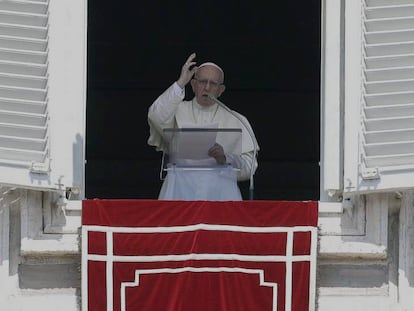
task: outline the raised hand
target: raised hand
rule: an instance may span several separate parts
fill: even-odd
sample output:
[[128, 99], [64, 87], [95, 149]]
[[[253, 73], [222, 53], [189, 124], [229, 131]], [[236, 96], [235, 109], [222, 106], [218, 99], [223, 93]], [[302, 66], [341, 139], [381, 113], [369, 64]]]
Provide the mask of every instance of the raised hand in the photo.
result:
[[180, 76], [178, 80], [177, 79], [177, 84], [182, 88], [184, 88], [192, 78], [194, 74], [197, 69], [197, 66], [193, 66], [197, 63], [193, 61], [196, 57], [196, 53], [192, 53], [188, 58], [182, 67]]

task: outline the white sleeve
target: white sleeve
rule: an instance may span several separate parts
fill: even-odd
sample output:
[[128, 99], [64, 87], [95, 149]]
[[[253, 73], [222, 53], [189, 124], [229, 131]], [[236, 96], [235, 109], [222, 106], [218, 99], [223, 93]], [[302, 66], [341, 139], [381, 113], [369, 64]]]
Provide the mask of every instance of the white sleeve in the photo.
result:
[[185, 94], [185, 91], [179, 87], [177, 83], [175, 82], [157, 98], [149, 108], [148, 111], [148, 121], [150, 128], [150, 136], [148, 140], [148, 144], [154, 146], [158, 148], [162, 148], [162, 130], [165, 128], [169, 128], [174, 126], [175, 114], [178, 107], [184, 98]]
[[185, 95], [185, 88], [181, 88], [178, 84], [177, 82], [174, 82], [173, 86], [175, 94], [178, 96], [179, 96], [183, 99]]
[[[148, 118], [154, 123], [160, 125], [172, 122], [177, 108], [179, 103], [183, 100], [184, 96], [184, 90], [180, 88], [176, 82], [172, 85], [158, 97], [150, 107], [148, 113]], [[175, 90], [178, 88], [180, 90]]]
[[237, 177], [238, 181], [240, 181], [249, 180], [250, 178], [252, 166], [252, 161], [253, 163], [253, 174], [256, 170], [258, 165], [257, 161], [257, 157], [253, 162], [253, 151], [245, 153], [244, 153], [240, 155], [227, 155], [226, 153], [226, 158], [227, 162], [233, 165], [233, 167], [240, 168], [240, 172], [239, 170]]

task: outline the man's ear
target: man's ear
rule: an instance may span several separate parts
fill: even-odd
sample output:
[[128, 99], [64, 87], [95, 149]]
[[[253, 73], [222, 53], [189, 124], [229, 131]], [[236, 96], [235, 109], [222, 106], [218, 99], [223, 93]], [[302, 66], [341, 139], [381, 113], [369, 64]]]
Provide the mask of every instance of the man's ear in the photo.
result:
[[226, 88], [224, 84], [220, 85], [218, 92], [218, 96], [217, 97], [221, 96], [221, 95], [225, 90]]
[[196, 93], [195, 89], [196, 91], [196, 80], [194, 78], [190, 81], [192, 88], [193, 92]]

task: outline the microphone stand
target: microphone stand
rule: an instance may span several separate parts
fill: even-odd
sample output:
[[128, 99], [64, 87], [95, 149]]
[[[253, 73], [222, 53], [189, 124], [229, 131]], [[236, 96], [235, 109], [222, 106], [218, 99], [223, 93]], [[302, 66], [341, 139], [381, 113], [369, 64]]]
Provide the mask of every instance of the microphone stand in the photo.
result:
[[256, 159], [257, 151], [257, 146], [255, 138], [253, 133], [250, 127], [239, 115], [235, 113], [223, 103], [215, 97], [209, 94], [208, 97], [217, 104], [239, 120], [244, 126], [247, 130], [252, 140], [253, 144], [253, 157], [251, 165], [250, 176], [249, 196], [249, 200], [253, 200], [254, 194], [254, 182], [253, 178], [254, 172], [254, 160]]

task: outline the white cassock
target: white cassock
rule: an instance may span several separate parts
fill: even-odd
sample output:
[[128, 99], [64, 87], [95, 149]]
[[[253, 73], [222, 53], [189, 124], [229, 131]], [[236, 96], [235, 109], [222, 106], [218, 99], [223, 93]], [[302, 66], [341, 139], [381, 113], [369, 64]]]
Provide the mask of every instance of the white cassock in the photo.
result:
[[[158, 151], [167, 151], [168, 145], [167, 140], [163, 135], [163, 130], [169, 128], [185, 128], [190, 124], [194, 127], [202, 127], [217, 124], [219, 129], [232, 128], [242, 128], [241, 156], [231, 156], [234, 143], [223, 138], [219, 143], [223, 146], [226, 156], [226, 160], [230, 161], [230, 165], [215, 169], [207, 170], [194, 169], [188, 170], [182, 170], [171, 167], [168, 171], [159, 195], [159, 199], [168, 200], [190, 200], [231, 201], [242, 199], [237, 181], [249, 180], [253, 161], [253, 170], [257, 169], [257, 161], [253, 157], [254, 145], [248, 131], [240, 120], [217, 104], [207, 107], [200, 106], [195, 98], [191, 101], [183, 101], [184, 93], [175, 82], [150, 106], [148, 113], [148, 120], [150, 128], [149, 145], [155, 146]], [[241, 118], [250, 126], [246, 118], [234, 111]], [[213, 167], [216, 161], [212, 158], [208, 160]]]

